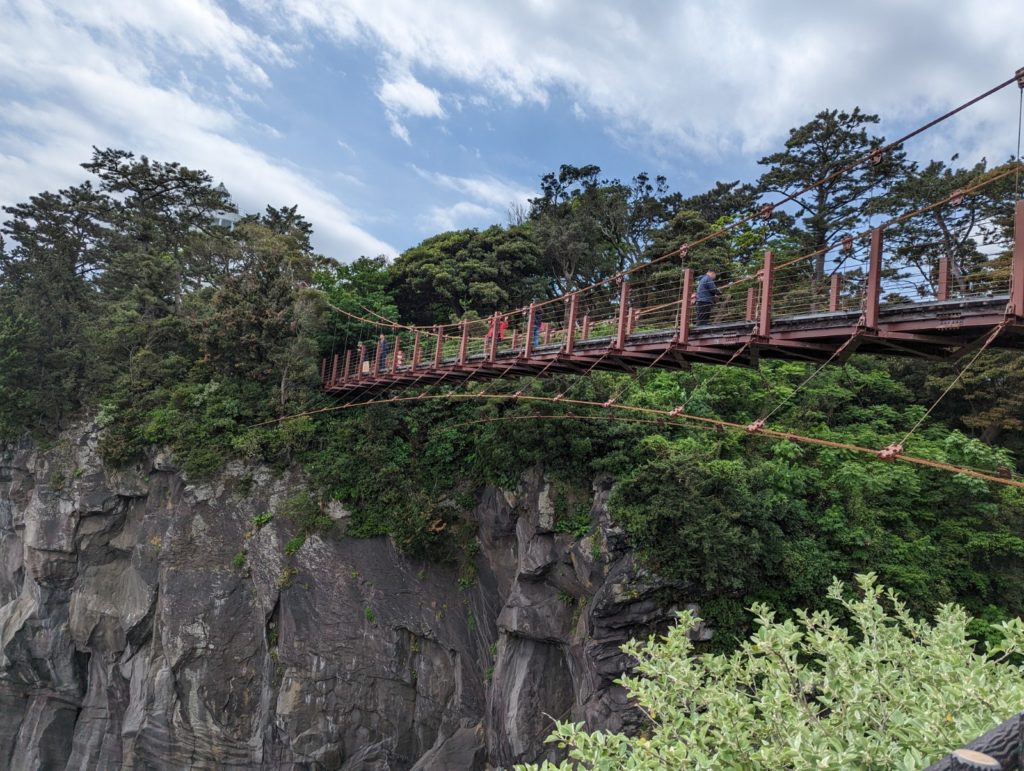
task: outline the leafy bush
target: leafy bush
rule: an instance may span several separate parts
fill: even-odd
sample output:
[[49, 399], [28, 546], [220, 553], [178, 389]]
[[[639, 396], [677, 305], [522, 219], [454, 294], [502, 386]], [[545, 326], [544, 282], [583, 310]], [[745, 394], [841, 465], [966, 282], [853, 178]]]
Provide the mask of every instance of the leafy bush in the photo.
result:
[[306, 490], [287, 499], [282, 505], [280, 512], [281, 516], [297, 525], [304, 536], [309, 534], [322, 533], [329, 529], [333, 526], [333, 521], [312, 498]]
[[297, 553], [305, 543], [307, 537], [305, 533], [301, 533], [288, 541], [283, 548], [284, 554], [290, 557]]
[[1006, 660], [1024, 651], [1024, 621], [1017, 619], [999, 624], [1000, 642], [986, 655], [977, 653], [967, 634], [970, 618], [960, 606], [942, 605], [931, 623], [914, 618], [893, 591], [883, 589], [872, 574], [857, 576], [859, 597], [844, 597], [842, 583], [834, 581], [826, 596], [840, 604], [849, 621], [845, 626], [827, 611], [796, 611], [796, 620], [779, 621], [765, 604], [753, 606], [757, 631], [733, 653], [695, 656], [687, 632], [697, 621], [686, 611], [663, 638], [626, 644], [622, 650], [638, 660], [637, 676], [621, 679], [651, 723], [640, 736], [584, 732], [581, 724], [559, 723], [549, 740], [569, 749], [569, 760], [558, 766], [545, 762], [541, 769], [571, 769], [582, 763], [590, 768], [801, 769], [920, 769], [1019, 711], [1024, 700], [1024, 671]]

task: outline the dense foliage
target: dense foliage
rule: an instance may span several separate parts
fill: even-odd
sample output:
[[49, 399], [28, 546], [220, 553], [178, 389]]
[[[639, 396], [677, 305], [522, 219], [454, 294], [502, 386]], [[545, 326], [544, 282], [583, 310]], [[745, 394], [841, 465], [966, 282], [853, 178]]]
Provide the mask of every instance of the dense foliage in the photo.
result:
[[[553, 298], [734, 224], [727, 236], [705, 240], [685, 257], [689, 266], [747, 276], [766, 247], [788, 255], [986, 176], [985, 163], [960, 169], [937, 161], [921, 169], [896, 152], [880, 164], [740, 227], [739, 218], [885, 143], [868, 132], [877, 117], [832, 110], [793, 131], [783, 151], [763, 158], [766, 171], [756, 185], [728, 181], [688, 198], [669, 190], [667, 179], [640, 174], [628, 182], [603, 178], [598, 166], [566, 166], [541, 178], [539, 196], [508, 225], [436, 234], [391, 261], [375, 255], [340, 264], [313, 252], [310, 225], [294, 207], [273, 207], [223, 228], [213, 224], [234, 209], [226, 191], [203, 172], [114, 150], [98, 150], [85, 166], [90, 181], [7, 208], [0, 248], [0, 440], [31, 432], [45, 440], [86, 412], [103, 425], [102, 450], [110, 463], [124, 463], [153, 445], [168, 445], [188, 475], [209, 475], [230, 458], [306, 468], [322, 502], [335, 498], [351, 510], [353, 536], [389, 535], [409, 553], [445, 560], [465, 560], [473, 554], [472, 503], [482, 482], [513, 487], [525, 469], [540, 463], [559, 491], [560, 529], [583, 536], [591, 527], [582, 506], [597, 475], [615, 480], [611, 510], [650, 566], [685, 585], [718, 631], [714, 645], [728, 648], [748, 627], [743, 608], [758, 600], [780, 609], [816, 603], [832, 576], [874, 569], [920, 613], [955, 599], [980, 618], [976, 631], [1024, 609], [1024, 584], [1014, 566], [1024, 557], [1022, 502], [1017, 491], [939, 472], [874, 461], [849, 453], [671, 424], [659, 426], [622, 417], [600, 421], [560, 406], [502, 399], [516, 391], [670, 408], [686, 402], [689, 411], [749, 423], [808, 377], [808, 364], [766, 363], [757, 371], [701, 366], [677, 374], [662, 371], [486, 384], [489, 401], [444, 399], [340, 410], [318, 391], [321, 359], [389, 331], [353, 316], [427, 325], [485, 316], [500, 308]], [[771, 419], [774, 426], [881, 448], [901, 436], [949, 381], [953, 367], [854, 358], [847, 366], [826, 369]], [[982, 357], [907, 448], [918, 455], [991, 469], [1015, 467], [1024, 415], [1018, 356], [1004, 353]], [[943, 254], [967, 272], [1008, 228], [1010, 187], [995, 185], [954, 220], [930, 220], [893, 234], [898, 261], [923, 270]], [[825, 263], [808, 264], [806, 279], [822, 278]], [[679, 256], [658, 268], [677, 276]]]
[[779, 620], [767, 605], [754, 605], [756, 631], [730, 655], [695, 655], [687, 633], [696, 622], [688, 610], [663, 638], [626, 644], [623, 649], [637, 659], [636, 675], [622, 680], [650, 722], [640, 736], [584, 732], [582, 724], [559, 723], [549, 740], [569, 749], [569, 761], [521, 769], [576, 769], [579, 762], [592, 769], [872, 769], [920, 769], [988, 730], [995, 721], [1015, 715], [1024, 699], [1024, 671], [1018, 666], [1001, 663], [1024, 652], [1024, 623], [1018, 618], [997, 627], [1000, 640], [986, 656], [975, 652], [966, 611], [955, 605], [941, 605], [932, 623], [915, 618], [896, 594], [878, 585], [873, 574], [857, 576], [860, 596], [844, 597], [842, 582], [833, 582], [827, 596], [841, 612], [797, 610], [793, 619]]

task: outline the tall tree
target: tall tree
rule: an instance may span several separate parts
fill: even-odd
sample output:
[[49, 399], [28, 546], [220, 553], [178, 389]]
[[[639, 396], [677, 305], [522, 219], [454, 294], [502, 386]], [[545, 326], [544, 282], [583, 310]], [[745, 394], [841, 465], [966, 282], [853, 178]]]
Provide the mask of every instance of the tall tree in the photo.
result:
[[[151, 380], [161, 383], [178, 375], [177, 357], [183, 355], [186, 340], [180, 308], [185, 293], [208, 284], [218, 274], [210, 260], [210, 244], [226, 232], [213, 224], [214, 213], [234, 210], [225, 188], [215, 187], [209, 174], [174, 163], [159, 162], [121, 150], [94, 150], [92, 160], [82, 166], [95, 175], [110, 204], [103, 215], [106, 259], [103, 273], [97, 278], [103, 319], [92, 332], [104, 360], [131, 390], [144, 387]], [[199, 240], [206, 240], [206, 249], [193, 248]]]
[[653, 178], [641, 172], [628, 185], [617, 179], [600, 179], [601, 169], [595, 165], [581, 166], [562, 165], [558, 172], [545, 174], [541, 182], [542, 195], [531, 200], [530, 218], [543, 253], [543, 266], [549, 280], [549, 294], [556, 296], [575, 288], [599, 282], [609, 276], [627, 269], [645, 256], [655, 231], [664, 226], [678, 207], [678, 196], [668, 196], [667, 179], [661, 175]]
[[[905, 176], [895, 182], [889, 191], [874, 202], [873, 210], [892, 216], [920, 209], [928, 210], [886, 229], [886, 243], [896, 265], [924, 290], [934, 293], [937, 287], [939, 258], [947, 258], [955, 290], [982, 292], [1001, 275], [1006, 275], [1012, 234], [1013, 182], [1011, 176], [998, 179], [971, 194], [953, 197], [956, 191], [979, 185], [999, 173], [997, 169], [989, 170], [984, 159], [971, 167], [952, 167], [940, 161], [931, 161], [922, 168], [915, 163], [908, 166]], [[993, 253], [1005, 255], [1003, 259], [993, 259]]]
[[107, 235], [100, 216], [109, 209], [110, 200], [87, 184], [31, 197], [27, 202], [4, 208], [8, 218], [1, 229], [8, 239], [0, 253], [0, 307], [9, 335], [18, 329], [19, 366], [27, 377], [20, 385], [31, 389], [30, 425], [51, 428], [61, 427], [63, 417], [79, 407], [87, 387], [86, 366], [90, 359], [88, 330], [94, 327], [97, 303], [90, 279], [106, 265], [106, 255], [102, 247]]
[[308, 248], [308, 231], [299, 220], [284, 229], [271, 213], [266, 217], [249, 217], [237, 224], [232, 234], [233, 261], [239, 268], [213, 290], [208, 301], [197, 305], [193, 332], [199, 339], [206, 363], [217, 374], [275, 386], [278, 406], [285, 407], [296, 388], [302, 390], [315, 377], [317, 354], [314, 338], [323, 317], [318, 293], [309, 288], [318, 260]]
[[493, 226], [483, 231], [467, 230], [446, 232], [429, 238], [402, 254], [391, 267], [391, 288], [403, 319], [415, 324], [428, 324], [461, 318], [469, 314], [480, 316], [528, 303], [542, 288], [538, 279], [540, 255], [530, 224], [506, 228]]
[[[905, 155], [900, 149], [877, 155], [877, 162], [870, 162], [847, 173], [838, 173], [852, 162], [865, 157], [885, 144], [885, 138], [869, 134], [867, 129], [880, 121], [877, 115], [863, 113], [858, 106], [851, 113], [834, 109], [820, 111], [812, 121], [791, 130], [783, 150], [762, 158], [758, 163], [767, 167], [758, 184], [759, 190], [771, 200], [778, 200], [776, 196], [788, 196], [823, 180], [808, 192], [797, 197], [792, 204], [799, 227], [797, 232], [802, 250], [809, 252], [824, 248], [841, 234], [856, 229], [865, 219], [864, 205], [886, 185], [899, 178], [903, 171]], [[818, 282], [825, 276], [825, 253], [815, 257], [812, 267], [813, 277]]]

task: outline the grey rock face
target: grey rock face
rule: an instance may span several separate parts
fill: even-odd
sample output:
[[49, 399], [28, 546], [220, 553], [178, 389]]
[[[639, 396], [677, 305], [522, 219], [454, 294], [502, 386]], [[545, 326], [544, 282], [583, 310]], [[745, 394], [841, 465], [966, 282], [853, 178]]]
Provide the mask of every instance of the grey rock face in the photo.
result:
[[556, 718], [584, 721], [592, 728], [631, 730], [639, 721], [615, 680], [632, 663], [618, 650], [623, 641], [664, 627], [670, 619], [665, 583], [640, 571], [607, 513], [608, 481], [596, 484], [592, 515], [596, 531], [581, 541], [556, 531], [550, 487], [539, 468], [526, 473], [518, 490], [482, 489], [474, 514], [479, 525], [476, 583], [460, 588], [455, 568], [410, 560], [385, 539], [354, 540], [341, 534], [349, 515], [338, 505], [329, 510], [338, 532], [309, 539], [290, 559], [282, 548], [295, 533], [294, 524], [276, 519], [258, 528], [253, 520], [304, 489], [302, 475], [231, 463], [215, 480], [191, 485], [164, 451], [130, 469], [105, 470], [96, 454], [97, 431], [85, 425], [45, 452], [27, 443], [0, 455], [0, 715], [0, 767], [16, 769], [177, 768], [372, 769], [480, 769], [551, 757], [555, 750], [543, 742]]

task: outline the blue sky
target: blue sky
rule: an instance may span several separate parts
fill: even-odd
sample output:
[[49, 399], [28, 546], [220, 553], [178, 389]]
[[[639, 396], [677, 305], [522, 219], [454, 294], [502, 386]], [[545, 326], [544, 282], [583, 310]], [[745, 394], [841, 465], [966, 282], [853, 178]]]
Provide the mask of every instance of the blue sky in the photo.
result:
[[[37, 192], [80, 181], [92, 145], [117, 147], [207, 170], [227, 185], [244, 211], [297, 203], [316, 228], [316, 247], [343, 262], [365, 254], [396, 254], [440, 230], [505, 222], [507, 209], [537, 192], [540, 175], [565, 163], [594, 163], [623, 180], [642, 170], [667, 176], [673, 189], [698, 194], [719, 179], [756, 179], [758, 158], [782, 145], [788, 131], [824, 107], [860, 107], [883, 115], [882, 133], [892, 137], [1008, 77], [1024, 63], [1024, 18], [1017, 0], [942, 3], [896, 0], [836, 4], [816, 2], [618, 2], [595, 0], [488, 2], [453, 0], [0, 0], [0, 204], [8, 205]], [[913, 157], [1005, 160], [1016, 148], [1018, 93], [1013, 87], [907, 148]]]

